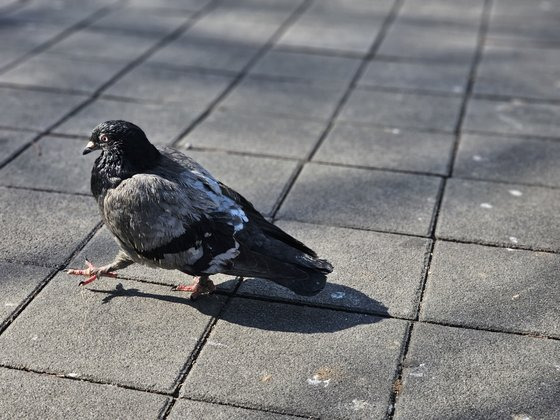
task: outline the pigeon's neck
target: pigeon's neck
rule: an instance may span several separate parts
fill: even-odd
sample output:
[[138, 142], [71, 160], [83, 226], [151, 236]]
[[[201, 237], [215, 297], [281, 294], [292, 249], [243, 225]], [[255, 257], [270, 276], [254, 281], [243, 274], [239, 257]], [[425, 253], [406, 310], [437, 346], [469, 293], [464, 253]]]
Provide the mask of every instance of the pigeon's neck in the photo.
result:
[[137, 174], [145, 172], [156, 166], [160, 158], [160, 154], [158, 150], [154, 147], [140, 159], [131, 159], [119, 150], [114, 150], [109, 153], [103, 152], [96, 160], [92, 171], [91, 184], [92, 193], [96, 199], [100, 196], [104, 196], [107, 191], [112, 188], [116, 188], [121, 182]]

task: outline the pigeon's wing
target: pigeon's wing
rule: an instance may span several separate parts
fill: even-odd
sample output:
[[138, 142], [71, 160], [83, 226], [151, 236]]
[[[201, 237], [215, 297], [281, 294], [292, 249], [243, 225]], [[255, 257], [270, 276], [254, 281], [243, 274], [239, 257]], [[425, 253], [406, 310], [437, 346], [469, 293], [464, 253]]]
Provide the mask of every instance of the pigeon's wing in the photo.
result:
[[103, 203], [104, 220], [111, 231], [130, 255], [148, 264], [151, 260], [158, 266], [177, 269], [197, 274], [218, 272], [229, 260], [237, 255], [239, 246], [234, 237], [235, 232], [241, 228], [246, 221], [246, 217], [233, 201], [216, 193], [203, 177], [187, 170], [167, 177], [156, 174], [139, 174], [125, 180], [117, 187], [108, 191]]

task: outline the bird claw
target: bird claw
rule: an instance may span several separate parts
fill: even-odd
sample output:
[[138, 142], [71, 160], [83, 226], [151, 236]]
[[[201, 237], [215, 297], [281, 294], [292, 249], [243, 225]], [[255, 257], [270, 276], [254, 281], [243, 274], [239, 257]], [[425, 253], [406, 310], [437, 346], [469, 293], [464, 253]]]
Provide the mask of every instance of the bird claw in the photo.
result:
[[200, 283], [199, 279], [196, 279], [194, 283], [190, 285], [180, 285], [176, 286], [171, 290], [176, 291], [180, 291], [191, 292], [190, 299], [194, 301], [199, 297], [204, 294], [209, 294], [213, 293], [216, 289], [216, 287], [211, 280], [208, 280], [203, 284]]
[[78, 286], [83, 286], [88, 284], [103, 276], [108, 277], [116, 278], [117, 274], [113, 272], [106, 271], [103, 267], [99, 268], [95, 267], [91, 262], [86, 259], [85, 262], [87, 269], [71, 269], [67, 270], [67, 274], [74, 275], [87, 276], [88, 278], [80, 282]]

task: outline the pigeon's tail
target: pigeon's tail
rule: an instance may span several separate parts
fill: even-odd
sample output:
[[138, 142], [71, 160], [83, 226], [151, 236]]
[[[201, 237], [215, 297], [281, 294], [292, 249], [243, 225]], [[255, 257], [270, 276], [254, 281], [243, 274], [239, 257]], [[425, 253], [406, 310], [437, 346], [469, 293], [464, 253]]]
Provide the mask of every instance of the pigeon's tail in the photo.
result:
[[332, 272], [333, 268], [331, 264], [325, 260], [316, 258], [298, 251], [287, 258], [285, 257], [280, 259], [278, 255], [266, 255], [248, 250], [243, 250], [238, 258], [235, 259], [233, 268], [224, 274], [236, 275], [246, 277], [251, 277], [264, 278], [272, 281], [291, 290], [295, 293], [300, 295], [309, 296], [315, 295], [323, 289], [326, 283], [328, 273]]

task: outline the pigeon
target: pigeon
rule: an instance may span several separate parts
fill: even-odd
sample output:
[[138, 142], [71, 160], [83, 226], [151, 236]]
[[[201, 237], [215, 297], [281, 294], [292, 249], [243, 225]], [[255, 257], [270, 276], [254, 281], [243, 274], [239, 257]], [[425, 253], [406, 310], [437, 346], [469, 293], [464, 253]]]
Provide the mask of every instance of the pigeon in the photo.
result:
[[314, 251], [269, 221], [243, 196], [214, 178], [209, 172], [191, 158], [173, 148], [153, 146], [141, 128], [134, 124], [123, 120], [111, 120], [100, 124], [94, 129], [84, 151], [84, 155], [96, 150], [102, 150], [91, 171], [91, 192], [96, 200], [104, 223], [116, 240], [120, 248], [112, 263], [98, 268], [86, 260], [87, 269], [67, 270], [69, 274], [89, 277], [80, 285], [86, 285], [103, 276], [116, 277], [116, 271], [135, 263], [157, 268], [177, 270], [195, 278], [193, 284], [176, 286], [174, 290], [191, 292], [191, 299], [214, 292], [215, 286], [209, 277], [218, 273], [241, 277], [253, 277], [269, 280], [287, 288], [298, 295], [313, 296], [325, 287], [327, 274], [332, 273], [333, 267], [328, 261], [318, 258]]

